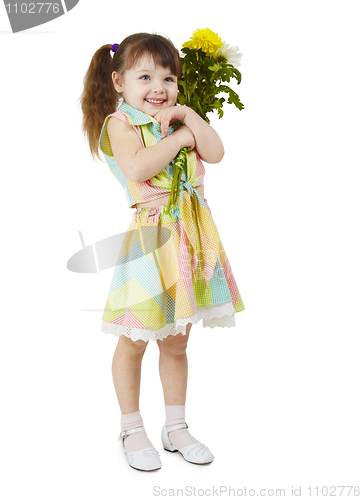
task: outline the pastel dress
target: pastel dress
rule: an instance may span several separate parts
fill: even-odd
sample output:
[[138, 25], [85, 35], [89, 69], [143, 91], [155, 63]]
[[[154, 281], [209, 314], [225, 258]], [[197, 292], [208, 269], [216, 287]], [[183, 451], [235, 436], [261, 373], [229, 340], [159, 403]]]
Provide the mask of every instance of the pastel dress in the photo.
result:
[[[143, 147], [151, 147], [162, 139], [160, 124], [152, 117], [123, 102], [115, 113], [107, 116], [102, 127], [99, 144], [110, 170], [123, 187], [130, 209], [136, 207], [119, 251], [102, 319], [101, 331], [119, 336], [124, 335], [135, 341], [162, 340], [170, 335], [186, 334], [186, 324], [195, 324], [202, 320], [204, 327], [235, 327], [235, 314], [245, 309], [225, 251], [207, 201], [200, 196], [194, 188], [204, 183], [205, 169], [198, 153], [194, 150], [187, 152], [186, 166], [182, 174], [178, 201], [176, 207], [171, 206], [168, 214], [166, 206], [161, 205], [150, 208], [137, 208], [135, 203], [142, 203], [170, 195], [175, 159], [154, 177], [142, 182], [133, 182], [126, 178], [115, 161], [107, 131], [108, 120], [112, 116], [124, 122], [135, 130]], [[171, 134], [178, 126], [174, 124], [167, 133]]]

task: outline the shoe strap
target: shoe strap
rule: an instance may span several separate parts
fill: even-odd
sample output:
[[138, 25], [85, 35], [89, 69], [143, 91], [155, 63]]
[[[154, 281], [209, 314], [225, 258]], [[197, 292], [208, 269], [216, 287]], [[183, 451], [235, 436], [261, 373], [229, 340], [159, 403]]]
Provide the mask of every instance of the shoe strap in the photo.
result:
[[140, 427], [124, 431], [122, 431], [118, 437], [119, 442], [121, 439], [123, 444], [124, 439], [129, 435], [138, 432], [145, 432], [145, 428], [143, 426], [141, 427]]
[[183, 423], [171, 426], [170, 427], [166, 426], [167, 433], [169, 433], [175, 430], [184, 428], [188, 428], [188, 426], [186, 422]]

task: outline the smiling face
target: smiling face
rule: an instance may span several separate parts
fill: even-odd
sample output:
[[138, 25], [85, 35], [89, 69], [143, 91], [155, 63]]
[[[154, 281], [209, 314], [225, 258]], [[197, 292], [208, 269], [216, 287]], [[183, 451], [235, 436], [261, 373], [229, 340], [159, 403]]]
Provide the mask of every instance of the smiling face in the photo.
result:
[[143, 55], [132, 68], [128, 69], [121, 75], [116, 72], [111, 73], [115, 89], [122, 93], [124, 101], [135, 108], [153, 117], [160, 109], [170, 107], [176, 105], [178, 89], [177, 76], [173, 75], [171, 69], [156, 65], [151, 56]]

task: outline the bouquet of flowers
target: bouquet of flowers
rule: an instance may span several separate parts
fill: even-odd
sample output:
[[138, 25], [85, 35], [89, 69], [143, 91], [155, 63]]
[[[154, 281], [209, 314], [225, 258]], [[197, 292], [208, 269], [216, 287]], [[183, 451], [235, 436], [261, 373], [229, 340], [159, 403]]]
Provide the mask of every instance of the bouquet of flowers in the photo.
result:
[[[217, 34], [209, 29], [197, 29], [189, 40], [182, 45], [182, 51], [184, 55], [182, 59], [182, 74], [179, 84], [178, 102], [191, 108], [201, 116], [206, 122], [211, 123], [206, 114], [216, 110], [220, 119], [223, 115], [223, 105], [226, 99], [219, 94], [226, 94], [228, 104], [233, 104], [240, 110], [245, 109], [237, 93], [223, 82], [229, 83], [232, 78], [236, 79], [238, 86], [241, 81], [241, 74], [233, 65], [239, 65], [242, 54], [238, 52], [239, 48], [224, 43]], [[182, 148], [175, 162], [175, 169], [171, 191], [166, 213], [168, 213], [172, 197], [175, 208], [179, 194], [181, 174], [186, 162], [186, 155], [188, 148]]]

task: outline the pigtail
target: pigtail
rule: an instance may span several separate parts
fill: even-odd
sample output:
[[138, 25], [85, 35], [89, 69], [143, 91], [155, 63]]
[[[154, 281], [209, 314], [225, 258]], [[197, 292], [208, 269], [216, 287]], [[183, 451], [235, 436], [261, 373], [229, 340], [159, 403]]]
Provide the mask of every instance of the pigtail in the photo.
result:
[[84, 85], [82, 93], [79, 100], [83, 114], [82, 127], [83, 133], [88, 139], [92, 157], [100, 159], [99, 150], [99, 138], [105, 118], [110, 114], [116, 111], [119, 100], [119, 95], [113, 86], [112, 77], [112, 63], [113, 59], [110, 52], [112, 46], [109, 44], [103, 46], [97, 50], [92, 59], [89, 67], [84, 78]]

